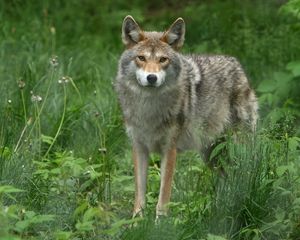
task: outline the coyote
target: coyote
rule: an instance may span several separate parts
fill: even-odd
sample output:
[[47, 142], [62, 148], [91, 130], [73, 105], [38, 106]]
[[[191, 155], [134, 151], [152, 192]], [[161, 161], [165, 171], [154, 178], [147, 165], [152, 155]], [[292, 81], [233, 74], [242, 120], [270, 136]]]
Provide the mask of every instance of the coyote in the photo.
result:
[[132, 141], [135, 182], [135, 200], [133, 212], [133, 216], [141, 215], [146, 203], [145, 199], [147, 178], [148, 159], [150, 153], [155, 152], [162, 156], [161, 165], [161, 179], [159, 197], [156, 209], [156, 217], [167, 215], [171, 192], [171, 187], [175, 166], [177, 152], [193, 149], [203, 154], [209, 152], [211, 147], [218, 136], [223, 133], [226, 129], [242, 125], [254, 130], [258, 116], [257, 112], [258, 108], [257, 100], [254, 92], [250, 87], [246, 76], [240, 64], [234, 57], [226, 56], [184, 55], [178, 52], [183, 45], [185, 34], [185, 21], [179, 17], [166, 32], [147, 32], [142, 30], [132, 16], [126, 16], [123, 22], [122, 29], [122, 41], [127, 48], [120, 57], [117, 76], [114, 84], [123, 113], [127, 132]]

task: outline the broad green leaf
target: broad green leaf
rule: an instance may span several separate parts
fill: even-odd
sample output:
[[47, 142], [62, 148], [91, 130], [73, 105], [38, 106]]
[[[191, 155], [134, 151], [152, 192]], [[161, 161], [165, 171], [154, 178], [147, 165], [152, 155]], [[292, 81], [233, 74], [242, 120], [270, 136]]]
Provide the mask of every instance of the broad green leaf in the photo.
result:
[[77, 222], [75, 226], [77, 230], [82, 231], [90, 231], [94, 229], [94, 225], [93, 227], [94, 221], [86, 221], [84, 222]]
[[83, 222], [86, 222], [92, 219], [96, 216], [98, 216], [100, 212], [98, 208], [89, 208], [84, 214], [83, 218]]
[[46, 143], [50, 145], [53, 144], [54, 138], [50, 136], [47, 136], [42, 134], [41, 137], [42, 142]]
[[71, 238], [72, 234], [72, 232], [60, 231], [59, 231], [55, 233], [55, 239], [60, 240], [67, 240]]
[[122, 226], [126, 225], [130, 225], [135, 223], [139, 221], [141, 221], [141, 219], [139, 218], [136, 218], [128, 220], [123, 219], [116, 222], [112, 224], [111, 228], [107, 230], [105, 230], [105, 233], [110, 234], [108, 235], [113, 236], [119, 232], [120, 232]]
[[0, 147], [0, 152], [2, 157], [7, 158], [11, 156], [11, 150], [7, 147]]
[[256, 90], [259, 92], [264, 93], [269, 93], [275, 91], [277, 86], [276, 85], [276, 84], [275, 80], [263, 80], [258, 86]]
[[210, 158], [209, 159], [211, 160], [219, 154], [226, 146], [226, 142], [223, 142], [219, 144], [215, 147], [210, 155]]
[[298, 147], [300, 144], [300, 138], [298, 137], [292, 137], [288, 139], [289, 149], [291, 151], [296, 151]]
[[294, 61], [289, 63], [288, 63], [286, 67], [287, 70], [291, 71], [294, 76], [296, 77], [300, 76], [300, 61]]
[[9, 185], [2, 185], [4, 186], [0, 186], [0, 194], [3, 193], [10, 193], [23, 192], [24, 190], [19, 189]]

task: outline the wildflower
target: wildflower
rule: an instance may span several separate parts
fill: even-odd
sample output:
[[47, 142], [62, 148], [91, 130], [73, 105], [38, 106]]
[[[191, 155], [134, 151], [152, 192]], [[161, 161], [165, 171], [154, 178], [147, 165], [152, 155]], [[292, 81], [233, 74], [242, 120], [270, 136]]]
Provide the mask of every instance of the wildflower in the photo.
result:
[[25, 87], [25, 82], [23, 80], [19, 80], [18, 82], [18, 86], [21, 90], [22, 89]]
[[72, 78], [68, 76], [63, 76], [62, 78], [58, 80], [58, 83], [61, 84], [66, 84], [70, 81], [72, 81]]
[[59, 63], [58, 62], [58, 58], [59, 57], [55, 56], [51, 58], [50, 61], [51, 66], [55, 68], [56, 67], [57, 67]]
[[4, 206], [4, 211], [6, 214], [9, 210], [9, 207], [8, 206]]
[[55, 35], [56, 31], [56, 30], [54, 26], [53, 26], [49, 28], [51, 29], [50, 30], [51, 34]]
[[34, 95], [32, 91], [31, 92], [32, 96], [31, 97], [31, 101], [34, 102], [41, 102], [42, 101], [42, 97], [38, 95]]
[[9, 99], [8, 102], [8, 104], [11, 104], [12, 102], [13, 101]]
[[101, 153], [106, 154], [107, 150], [106, 148], [100, 148], [97, 150]]

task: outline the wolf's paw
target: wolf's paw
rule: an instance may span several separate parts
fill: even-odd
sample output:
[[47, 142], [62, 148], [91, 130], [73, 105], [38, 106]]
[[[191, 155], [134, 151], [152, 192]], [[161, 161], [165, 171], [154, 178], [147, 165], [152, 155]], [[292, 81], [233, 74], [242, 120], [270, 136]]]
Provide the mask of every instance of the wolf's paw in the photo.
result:
[[168, 219], [167, 215], [165, 214], [163, 215], [156, 215], [155, 221], [155, 225], [160, 225], [161, 224]]
[[133, 213], [132, 218], [137, 218], [138, 217], [143, 218], [144, 216], [143, 209], [141, 208], [137, 209], [134, 209]]
[[139, 221], [140, 221], [144, 218], [143, 209], [138, 209], [140, 210], [134, 210], [132, 215], [132, 219], [133, 221], [131, 225], [128, 227], [132, 228], [137, 227]]

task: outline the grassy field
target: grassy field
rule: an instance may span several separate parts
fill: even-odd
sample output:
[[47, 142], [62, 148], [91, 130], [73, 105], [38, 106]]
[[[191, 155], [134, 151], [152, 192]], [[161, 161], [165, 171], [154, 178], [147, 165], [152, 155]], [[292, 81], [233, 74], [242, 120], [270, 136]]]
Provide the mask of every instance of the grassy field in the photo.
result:
[[[214, 1], [161, 1], [115, 1], [69, 0], [41, 1], [1, 0], [0, 5], [0, 165], [0, 239], [155, 239], [259, 240], [300, 239], [300, 128], [299, 124], [300, 108], [300, 0], [240, 1], [236, 0]], [[173, 188], [170, 216], [158, 225], [154, 224], [154, 211], [159, 189], [159, 158], [155, 155], [151, 158], [148, 183], [147, 207], [144, 219], [131, 219], [134, 194], [133, 166], [131, 161], [130, 144], [124, 131], [122, 118], [112, 83], [116, 74], [117, 62], [123, 48], [120, 37], [122, 20], [128, 14], [133, 15], [146, 30], [164, 29], [180, 15], [187, 23], [186, 43], [183, 52], [189, 52], [233, 55], [240, 60], [259, 98], [260, 104], [260, 117], [259, 127], [253, 141], [246, 140], [235, 144], [229, 135], [226, 142], [214, 151], [228, 174], [227, 178], [222, 178], [205, 166], [199, 155], [189, 151], [179, 156]]]

